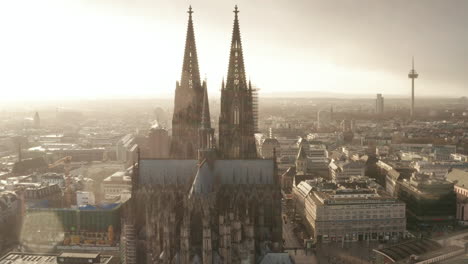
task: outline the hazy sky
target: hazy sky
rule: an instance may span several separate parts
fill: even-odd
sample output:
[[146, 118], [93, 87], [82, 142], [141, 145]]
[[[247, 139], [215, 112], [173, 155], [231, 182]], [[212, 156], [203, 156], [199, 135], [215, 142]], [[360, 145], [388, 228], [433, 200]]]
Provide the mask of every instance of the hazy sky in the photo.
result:
[[374, 93], [410, 95], [408, 75], [413, 54], [416, 59], [416, 69], [421, 74], [417, 82], [417, 94], [455, 96], [468, 95], [468, 0], [320, 0], [272, 0], [268, 1], [252, 0], [227, 1], [201, 0], [192, 1], [170, 0], [0, 0], [0, 88], [2, 92], [0, 99], [30, 98], [123, 97], [149, 97], [172, 96], [180, 75], [187, 22], [187, 8], [190, 3], [194, 10], [194, 22], [201, 74], [207, 77], [210, 96], [218, 98], [221, 80], [227, 70], [234, 5], [239, 4], [239, 15], [247, 74], [265, 94], [280, 91], [303, 90], [361, 94]]

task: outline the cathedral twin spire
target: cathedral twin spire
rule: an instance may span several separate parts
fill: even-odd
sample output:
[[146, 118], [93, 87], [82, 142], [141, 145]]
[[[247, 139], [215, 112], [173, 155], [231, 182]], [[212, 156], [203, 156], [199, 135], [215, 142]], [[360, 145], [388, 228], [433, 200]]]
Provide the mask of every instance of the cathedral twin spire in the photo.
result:
[[[214, 141], [211, 127], [206, 82], [201, 83], [192, 17], [193, 12], [190, 5], [188, 12], [189, 16], [181, 80], [176, 86], [173, 122], [173, 137], [171, 145], [171, 154], [173, 158], [192, 159], [196, 157], [196, 150], [213, 148]], [[223, 79], [221, 99], [221, 111], [219, 125], [219, 148], [222, 158], [256, 158], [253, 122], [252, 97], [251, 86], [246, 81], [238, 15], [237, 5], [234, 11], [235, 15], [230, 54], [228, 72], [226, 84]], [[211, 140], [205, 140], [207, 136]], [[205, 144], [209, 142], [209, 147]]]

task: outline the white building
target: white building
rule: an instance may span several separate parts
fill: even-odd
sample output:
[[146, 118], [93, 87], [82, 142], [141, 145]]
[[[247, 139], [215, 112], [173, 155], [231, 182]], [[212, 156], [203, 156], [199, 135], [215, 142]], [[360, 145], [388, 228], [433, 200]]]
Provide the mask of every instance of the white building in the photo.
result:
[[101, 184], [101, 188], [104, 195], [105, 199], [108, 199], [120, 196], [124, 191], [129, 190], [131, 190], [132, 185], [131, 178], [125, 171], [119, 171], [103, 180]]
[[94, 193], [87, 191], [78, 191], [76, 192], [77, 198], [77, 205], [79, 206], [90, 205], [94, 205], [95, 203], [95, 198]]
[[346, 162], [332, 160], [329, 165], [330, 175], [331, 179], [336, 182], [342, 182], [347, 180], [354, 176], [365, 176], [365, 163], [362, 161], [344, 161]]
[[[301, 145], [296, 160], [296, 171], [298, 175], [318, 175], [325, 178], [329, 178], [329, 174], [328, 165], [329, 162], [328, 157], [328, 153], [324, 145], [310, 145]], [[306, 151], [306, 147], [308, 148]]]
[[450, 159], [454, 161], [464, 162], [468, 162], [468, 155], [458, 154], [460, 153], [450, 154]]
[[344, 185], [327, 182], [318, 179], [301, 182], [298, 186], [293, 187], [296, 213], [301, 217], [303, 222], [310, 230], [316, 240], [325, 242], [333, 241], [387, 240], [404, 238], [406, 231], [406, 227], [405, 204], [368, 185], [368, 187], [362, 188], [357, 187], [363, 183], [355, 184], [348, 182]]
[[57, 184], [62, 188], [65, 186], [65, 179], [64, 174], [56, 173], [45, 173], [40, 176], [41, 182], [46, 183], [50, 185]]

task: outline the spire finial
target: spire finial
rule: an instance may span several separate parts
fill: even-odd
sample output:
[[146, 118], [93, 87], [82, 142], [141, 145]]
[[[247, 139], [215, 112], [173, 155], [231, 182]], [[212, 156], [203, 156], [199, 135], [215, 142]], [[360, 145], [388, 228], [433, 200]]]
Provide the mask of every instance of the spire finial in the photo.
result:
[[189, 14], [190, 18], [191, 17], [193, 12], [192, 9], [191, 5], [189, 5], [189, 11], [186, 12]]
[[240, 11], [238, 11], [238, 7], [239, 6], [235, 5], [235, 8], [233, 12], [234, 12], [236, 17], [237, 17], [237, 16]]

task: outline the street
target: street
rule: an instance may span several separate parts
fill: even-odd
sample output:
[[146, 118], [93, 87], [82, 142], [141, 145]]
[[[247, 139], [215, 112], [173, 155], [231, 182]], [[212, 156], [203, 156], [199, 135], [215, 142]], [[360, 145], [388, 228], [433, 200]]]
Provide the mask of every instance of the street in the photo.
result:
[[316, 257], [311, 250], [306, 254], [304, 247], [300, 242], [293, 230], [294, 229], [294, 225], [289, 218], [285, 215], [283, 215], [283, 238], [285, 243], [284, 246], [289, 254], [294, 260], [296, 264], [319, 264]]

